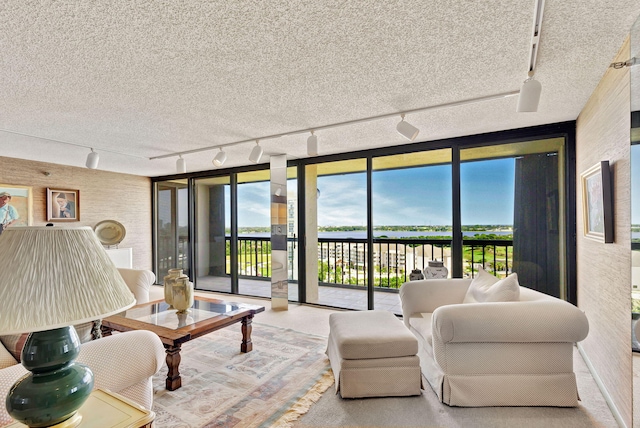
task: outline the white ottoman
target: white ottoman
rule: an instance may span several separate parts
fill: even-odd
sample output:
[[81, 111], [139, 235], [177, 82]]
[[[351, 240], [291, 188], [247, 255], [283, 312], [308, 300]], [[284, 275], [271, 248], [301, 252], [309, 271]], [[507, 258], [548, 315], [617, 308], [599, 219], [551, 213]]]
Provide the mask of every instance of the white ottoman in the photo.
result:
[[378, 397], [389, 396], [408, 396], [421, 394], [421, 372], [419, 364], [417, 339], [394, 314], [387, 311], [362, 311], [360, 312], [344, 312], [331, 314], [329, 319], [330, 327], [327, 352], [335, 378], [336, 393], [340, 392], [342, 398]]

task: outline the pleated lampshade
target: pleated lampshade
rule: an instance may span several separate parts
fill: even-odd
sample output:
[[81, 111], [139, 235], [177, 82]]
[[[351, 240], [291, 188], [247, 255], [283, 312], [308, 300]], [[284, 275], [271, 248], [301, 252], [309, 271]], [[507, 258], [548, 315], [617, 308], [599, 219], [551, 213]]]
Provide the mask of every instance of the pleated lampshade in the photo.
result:
[[135, 299], [91, 227], [68, 228], [48, 227], [13, 227], [5, 230], [0, 237], [0, 335], [48, 330], [95, 320], [116, 314], [134, 305]]

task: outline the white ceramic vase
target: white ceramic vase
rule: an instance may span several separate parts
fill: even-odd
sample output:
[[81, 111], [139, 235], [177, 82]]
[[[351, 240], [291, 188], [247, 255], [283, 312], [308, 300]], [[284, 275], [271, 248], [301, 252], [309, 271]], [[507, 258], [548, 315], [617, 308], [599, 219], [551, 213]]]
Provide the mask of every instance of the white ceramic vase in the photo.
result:
[[190, 282], [188, 277], [183, 276], [178, 278], [177, 278], [173, 285], [173, 306], [177, 311], [178, 314], [182, 314], [188, 312], [188, 309], [192, 307], [194, 303], [194, 287], [192, 282]]
[[423, 273], [425, 279], [444, 279], [448, 277], [448, 269], [445, 267], [443, 262], [435, 260], [428, 262], [428, 266], [424, 268]]
[[173, 286], [178, 278], [187, 276], [183, 274], [183, 269], [179, 269], [168, 269], [168, 275], [164, 277], [164, 298], [169, 307], [173, 309]]

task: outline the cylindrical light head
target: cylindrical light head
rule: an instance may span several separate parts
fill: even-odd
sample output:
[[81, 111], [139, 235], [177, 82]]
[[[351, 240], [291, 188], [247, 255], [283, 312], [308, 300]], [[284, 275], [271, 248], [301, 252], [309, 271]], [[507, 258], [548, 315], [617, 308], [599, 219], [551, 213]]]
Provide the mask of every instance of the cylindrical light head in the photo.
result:
[[409, 123], [404, 121], [404, 115], [403, 118], [398, 124], [397, 127], [397, 131], [403, 136], [411, 141], [415, 140], [420, 130]]
[[176, 167], [177, 173], [186, 173], [187, 169], [186, 168], [186, 161], [181, 156], [177, 159], [176, 163]]
[[524, 81], [521, 87], [516, 112], [537, 112], [539, 102], [542, 88], [541, 83], [529, 77], [528, 79]]
[[261, 146], [260, 147], [258, 141], [256, 141], [256, 145], [251, 152], [249, 157], [249, 161], [253, 163], [258, 163], [260, 160], [263, 153], [263, 150]]
[[312, 135], [308, 137], [307, 142], [307, 151], [309, 156], [317, 156], [319, 153], [318, 137], [312, 133]]
[[90, 169], [95, 169], [98, 167], [99, 159], [99, 154], [95, 152], [91, 148], [91, 153], [88, 154], [86, 162], [86, 167]]
[[221, 149], [220, 150], [220, 151], [214, 158], [212, 162], [216, 167], [220, 167], [221, 166], [225, 163], [227, 156], [225, 152]]

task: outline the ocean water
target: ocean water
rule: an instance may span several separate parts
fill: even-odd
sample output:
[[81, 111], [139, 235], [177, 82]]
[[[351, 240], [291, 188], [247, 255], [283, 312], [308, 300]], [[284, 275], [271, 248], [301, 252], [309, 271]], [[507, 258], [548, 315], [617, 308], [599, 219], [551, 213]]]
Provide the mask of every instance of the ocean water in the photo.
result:
[[[450, 232], [409, 231], [408, 231], [374, 231], [374, 237], [378, 237], [383, 235], [392, 238], [408, 238], [422, 236], [451, 236]], [[334, 232], [318, 232], [318, 238], [336, 239], [337, 240], [349, 238], [356, 239], [367, 239], [367, 231], [336, 231]], [[473, 236], [476, 234], [485, 234], [508, 235], [512, 234], [512, 231], [473, 231], [471, 232], [463, 232], [463, 236]], [[244, 237], [248, 238], [255, 237], [268, 237], [271, 235], [267, 232], [257, 232], [253, 233], [239, 234], [239, 237]]]

